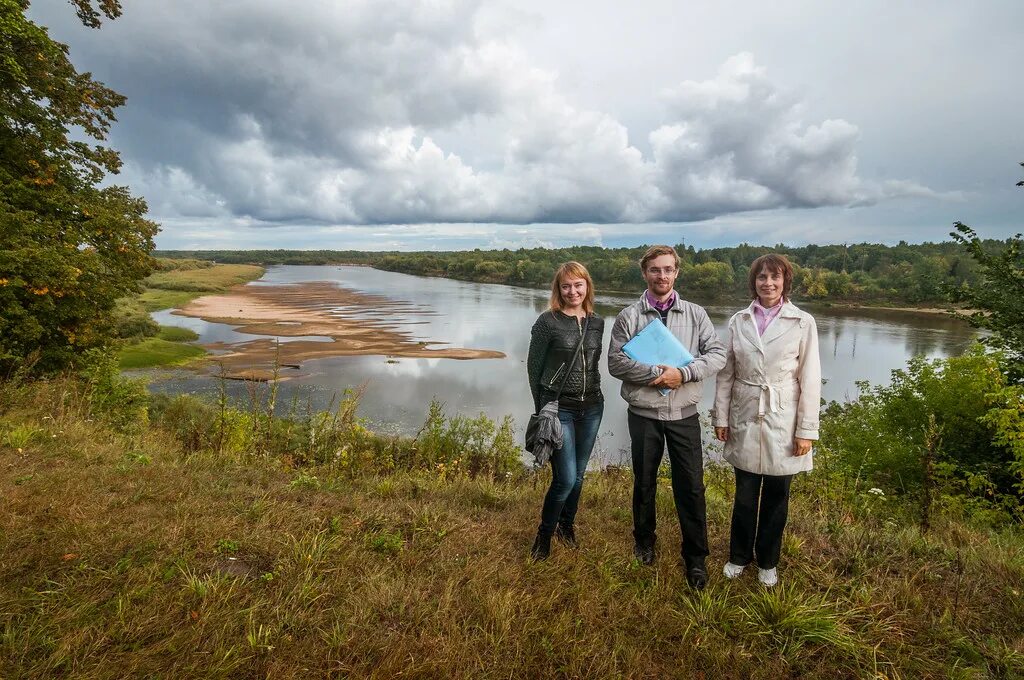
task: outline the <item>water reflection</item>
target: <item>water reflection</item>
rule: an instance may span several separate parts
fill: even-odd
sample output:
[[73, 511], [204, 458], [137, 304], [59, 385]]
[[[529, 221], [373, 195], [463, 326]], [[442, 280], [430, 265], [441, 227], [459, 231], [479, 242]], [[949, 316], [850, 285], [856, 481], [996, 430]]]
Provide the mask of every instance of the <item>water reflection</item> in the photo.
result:
[[[297, 283], [305, 281], [332, 281], [342, 286], [403, 301], [401, 312], [386, 312], [383, 317], [418, 340], [456, 346], [503, 351], [507, 358], [468, 361], [406, 358], [395, 360], [381, 356], [339, 357], [305, 362], [295, 378], [281, 384], [278, 401], [284, 408], [297, 403], [303, 410], [329, 408], [345, 390], [367, 383], [360, 411], [378, 428], [412, 434], [421, 425], [431, 398], [445, 402], [448, 412], [474, 416], [481, 411], [498, 420], [507, 413], [523, 424], [533, 408], [524, 368], [530, 329], [538, 314], [547, 308], [548, 291], [476, 284], [382, 272], [364, 267], [272, 266], [257, 285]], [[891, 370], [902, 367], [911, 356], [945, 357], [961, 352], [972, 340], [975, 332], [965, 324], [944, 316], [876, 310], [847, 310], [807, 306], [818, 322], [824, 384], [823, 395], [828, 400], [843, 400], [856, 396], [855, 381], [888, 382]], [[618, 395], [620, 382], [611, 378], [602, 364], [602, 385], [608, 402], [594, 459], [601, 462], [628, 460], [628, 437], [624, 404]], [[199, 333], [201, 342], [237, 342], [254, 338], [222, 325], [160, 312], [160, 323], [189, 327]], [[177, 372], [153, 383], [154, 391], [214, 393], [219, 388], [211, 376]], [[605, 347], [615, 314], [637, 297], [600, 295], [596, 310], [607, 319]], [[708, 306], [708, 311], [721, 336], [737, 306]], [[232, 397], [245, 402], [251, 388], [236, 382], [225, 385]], [[701, 410], [710, 409], [711, 386], [706, 389]], [[365, 318], [381, 318], [381, 310], [369, 310]]]

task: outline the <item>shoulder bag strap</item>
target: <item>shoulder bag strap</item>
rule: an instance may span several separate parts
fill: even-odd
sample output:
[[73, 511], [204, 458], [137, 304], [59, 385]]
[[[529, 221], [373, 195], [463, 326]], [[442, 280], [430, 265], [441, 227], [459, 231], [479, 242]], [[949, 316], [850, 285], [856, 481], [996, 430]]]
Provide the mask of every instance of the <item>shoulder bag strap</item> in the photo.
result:
[[589, 314], [586, 319], [582, 330], [580, 339], [577, 344], [571, 361], [561, 382], [558, 391], [553, 400], [558, 400], [563, 390], [568, 377], [572, 369], [575, 364], [581, 350], [589, 325]]

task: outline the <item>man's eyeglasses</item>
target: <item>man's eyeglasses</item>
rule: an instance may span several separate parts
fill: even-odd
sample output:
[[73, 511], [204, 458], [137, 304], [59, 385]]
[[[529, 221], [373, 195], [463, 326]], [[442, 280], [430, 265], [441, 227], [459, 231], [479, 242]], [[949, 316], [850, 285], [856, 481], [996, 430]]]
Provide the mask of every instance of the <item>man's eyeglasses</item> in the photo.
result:
[[654, 276], [667, 275], [672, 275], [677, 271], [677, 267], [667, 267], [663, 269], [656, 267], [646, 269], [648, 273]]

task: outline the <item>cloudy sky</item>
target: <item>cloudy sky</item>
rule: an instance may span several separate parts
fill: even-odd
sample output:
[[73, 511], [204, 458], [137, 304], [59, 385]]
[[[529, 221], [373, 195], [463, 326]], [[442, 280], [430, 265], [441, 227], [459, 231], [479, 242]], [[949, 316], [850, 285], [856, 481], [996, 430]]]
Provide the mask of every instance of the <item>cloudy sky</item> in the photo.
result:
[[83, 28], [63, 0], [35, 0], [29, 14], [69, 47], [74, 63], [129, 98], [110, 137], [126, 164], [116, 182], [147, 198], [162, 248], [265, 248], [447, 249], [592, 244], [611, 246], [683, 241], [701, 247], [740, 243], [944, 241], [954, 220], [966, 221], [985, 236], [1002, 237], [1024, 230], [1024, 191], [1015, 187], [1024, 160], [1023, 1], [1007, 0], [912, 2], [805, 0], [711, 2], [591, 0], [123, 0], [124, 16], [97, 31]]

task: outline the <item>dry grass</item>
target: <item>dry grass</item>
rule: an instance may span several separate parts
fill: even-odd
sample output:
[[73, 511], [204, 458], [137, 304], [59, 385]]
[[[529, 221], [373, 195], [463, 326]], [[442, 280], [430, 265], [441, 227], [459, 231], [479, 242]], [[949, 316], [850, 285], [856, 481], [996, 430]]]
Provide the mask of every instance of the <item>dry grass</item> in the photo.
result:
[[263, 268], [255, 265], [215, 265], [207, 268], [187, 269], [179, 269], [168, 271], [158, 271], [149, 276], [143, 283], [146, 288], [181, 291], [206, 292], [216, 292], [226, 290], [231, 287], [258, 278], [262, 275]]
[[798, 481], [782, 569], [783, 587], [765, 593], [751, 574], [729, 583], [716, 573], [727, 552], [730, 476], [710, 471], [708, 493], [713, 575], [707, 592], [688, 592], [678, 561], [669, 488], [660, 491], [661, 553], [652, 568], [631, 560], [628, 470], [589, 476], [579, 516], [580, 551], [557, 545], [549, 562], [531, 563], [527, 558], [546, 482], [544, 475], [501, 482], [422, 472], [343, 476], [330, 466], [291, 469], [273, 456], [237, 460], [206, 453], [184, 454], [171, 435], [153, 427], [133, 436], [116, 435], [51, 388], [8, 403], [0, 418], [0, 480], [4, 509], [0, 516], [0, 677], [382, 677], [755, 677], [1017, 677], [1024, 672], [1024, 544], [1018, 531], [984, 532], [947, 522], [927, 536], [878, 511], [860, 520], [855, 506], [822, 497], [812, 477]]
[[136, 297], [131, 299], [131, 303], [148, 312], [183, 306], [192, 300], [204, 294], [225, 291], [236, 285], [242, 284], [260, 278], [265, 270], [261, 267], [252, 265], [221, 265], [199, 260], [173, 260], [159, 259], [158, 270], [143, 281], [143, 291]]

